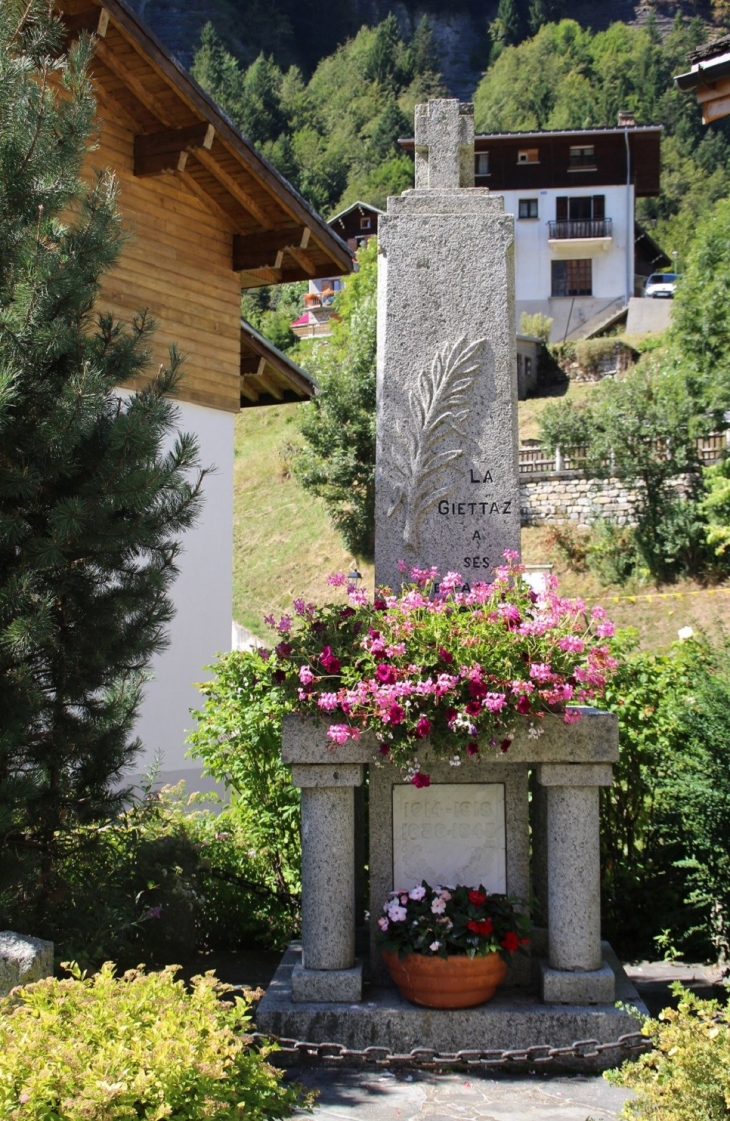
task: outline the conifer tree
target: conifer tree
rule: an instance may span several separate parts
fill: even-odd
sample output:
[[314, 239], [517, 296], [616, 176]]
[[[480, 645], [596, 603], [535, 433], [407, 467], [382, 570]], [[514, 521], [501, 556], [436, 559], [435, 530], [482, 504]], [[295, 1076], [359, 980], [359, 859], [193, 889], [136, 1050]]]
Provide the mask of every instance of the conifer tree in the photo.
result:
[[137, 394], [118, 388], [147, 373], [152, 322], [144, 311], [126, 328], [96, 308], [102, 274], [117, 261], [124, 241], [113, 175], [100, 171], [89, 184], [82, 179], [82, 164], [93, 143], [94, 98], [86, 72], [93, 46], [86, 36], [67, 51], [64, 31], [44, 0], [4, 0], [0, 7], [0, 869], [19, 901], [21, 872], [41, 898], [53, 872], [55, 848], [77, 823], [98, 821], [121, 804], [119, 780], [140, 747], [132, 730], [150, 657], [166, 645], [165, 630], [173, 610], [169, 596], [182, 532], [192, 524], [199, 506], [201, 479], [194, 438], [175, 432], [176, 409], [169, 397], [181, 377], [177, 353]]

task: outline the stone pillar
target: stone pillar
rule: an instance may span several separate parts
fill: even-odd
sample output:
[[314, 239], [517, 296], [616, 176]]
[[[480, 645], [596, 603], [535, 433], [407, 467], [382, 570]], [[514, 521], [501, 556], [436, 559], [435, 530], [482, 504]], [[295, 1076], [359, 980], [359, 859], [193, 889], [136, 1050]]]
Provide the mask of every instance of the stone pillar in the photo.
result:
[[543, 764], [538, 767], [538, 783], [547, 789], [547, 889], [549, 960], [541, 969], [542, 995], [546, 1002], [573, 1003], [611, 1003], [615, 997], [614, 973], [602, 959], [601, 939], [599, 809], [599, 787], [612, 784], [611, 764]]
[[362, 783], [362, 766], [354, 763], [336, 766], [314, 765], [292, 767], [292, 782], [302, 790], [302, 964], [294, 967], [292, 978], [292, 994], [294, 1002], [355, 1002], [362, 998], [362, 965], [355, 962], [355, 831], [354, 788]]

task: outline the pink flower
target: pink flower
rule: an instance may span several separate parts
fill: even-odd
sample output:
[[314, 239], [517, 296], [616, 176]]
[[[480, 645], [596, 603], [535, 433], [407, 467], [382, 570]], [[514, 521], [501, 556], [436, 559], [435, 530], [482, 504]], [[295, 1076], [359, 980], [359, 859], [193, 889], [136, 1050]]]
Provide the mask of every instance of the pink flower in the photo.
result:
[[377, 920], [378, 925], [383, 932], [387, 931], [389, 926], [389, 921], [384, 915]]
[[446, 908], [446, 901], [442, 896], [437, 896], [431, 903], [431, 912], [438, 915], [443, 914]]
[[414, 786], [419, 789], [422, 788], [429, 787], [431, 783], [430, 776], [422, 772], [417, 772], [413, 777], [411, 781]]
[[564, 714], [564, 723], [569, 724], [577, 723], [581, 718], [581, 712], [575, 708], [567, 708]]
[[381, 663], [376, 668], [375, 675], [382, 684], [391, 684], [395, 683], [397, 675], [394, 667], [385, 663]]
[[323, 693], [318, 697], [317, 702], [319, 708], [329, 712], [334, 710], [338, 705], [338, 694], [329, 692], [331, 693]]
[[407, 916], [407, 912], [405, 908], [396, 903], [392, 903], [389, 907], [388, 912], [389, 917], [392, 922], [401, 922], [406, 920]]
[[530, 676], [541, 682], [547, 682], [551, 681], [553, 677], [552, 668], [549, 664], [541, 663], [534, 663], [530, 665]]
[[615, 633], [615, 627], [613, 623], [607, 620], [601, 623], [596, 629], [596, 634], [601, 637], [612, 637]]
[[421, 716], [418, 721], [415, 728], [415, 733], [417, 738], [422, 739], [428, 736], [431, 730], [431, 723], [425, 716]]
[[417, 902], [422, 900], [425, 896], [426, 892], [425, 888], [421, 885], [418, 885], [409, 891], [408, 895], [410, 899]]
[[345, 586], [347, 582], [347, 576], [343, 573], [333, 573], [327, 576], [327, 582], [329, 586], [340, 587]]
[[430, 944], [429, 948], [433, 953], [437, 952], [441, 945], [440, 941], [435, 941]]
[[397, 568], [401, 573], [405, 573], [407, 571], [408, 567], [406, 563], [402, 558], [397, 561]]
[[290, 615], [283, 615], [279, 621], [277, 628], [280, 634], [288, 633], [291, 629], [292, 625], [292, 621]]
[[299, 670], [299, 678], [302, 684], [305, 685], [311, 684], [315, 680], [314, 675], [308, 665], [302, 665]]
[[523, 714], [523, 715], [529, 713], [530, 709], [529, 697], [523, 695], [519, 697], [515, 706], [518, 713]]
[[505, 694], [499, 693], [487, 693], [484, 702], [484, 706], [491, 712], [495, 713], [501, 711], [504, 707], [506, 703], [506, 698]]
[[350, 736], [350, 729], [348, 725], [338, 724], [333, 724], [328, 727], [327, 732], [328, 739], [338, 744], [344, 744]]
[[560, 650], [573, 653], [582, 653], [586, 647], [584, 641], [577, 636], [571, 635], [559, 639], [558, 646]]

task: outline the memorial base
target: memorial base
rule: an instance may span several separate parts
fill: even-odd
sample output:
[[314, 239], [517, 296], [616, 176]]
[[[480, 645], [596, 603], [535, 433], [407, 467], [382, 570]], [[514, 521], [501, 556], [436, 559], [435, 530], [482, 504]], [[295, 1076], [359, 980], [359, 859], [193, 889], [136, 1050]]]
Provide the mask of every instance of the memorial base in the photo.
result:
[[616, 998], [615, 994], [616, 988], [614, 971], [605, 960], [599, 970], [589, 971], [564, 971], [552, 969], [544, 961], [540, 963], [540, 989], [543, 1001], [547, 1003], [582, 1004], [600, 1004], [613, 1003]]
[[[500, 989], [490, 1003], [471, 1009], [440, 1011], [419, 1008], [402, 998], [394, 987], [365, 987], [363, 1000], [350, 1002], [295, 1002], [292, 991], [292, 976], [301, 959], [301, 946], [294, 942], [286, 953], [256, 1013], [257, 1029], [279, 1036], [305, 1041], [341, 1043], [355, 1050], [371, 1046], [386, 1047], [392, 1053], [404, 1054], [419, 1046], [449, 1053], [465, 1049], [504, 1050], [543, 1045], [562, 1048], [580, 1040], [594, 1039], [601, 1043], [614, 1041], [622, 1035], [638, 1031], [638, 1021], [629, 1012], [612, 1004], [544, 1004], [536, 991]], [[589, 1059], [565, 1057], [551, 1061], [548, 1069], [586, 1072], [603, 1070], [620, 1064], [628, 1055], [617, 1047]], [[603, 953], [614, 979], [616, 999], [626, 1006], [633, 1006], [643, 1016], [649, 1015], [608, 944], [603, 942]]]
[[291, 975], [291, 988], [292, 1000], [297, 1003], [316, 1003], [353, 1002], [362, 1000], [362, 963], [358, 962], [351, 969], [333, 970], [312, 970], [304, 968], [299, 961], [293, 968]]

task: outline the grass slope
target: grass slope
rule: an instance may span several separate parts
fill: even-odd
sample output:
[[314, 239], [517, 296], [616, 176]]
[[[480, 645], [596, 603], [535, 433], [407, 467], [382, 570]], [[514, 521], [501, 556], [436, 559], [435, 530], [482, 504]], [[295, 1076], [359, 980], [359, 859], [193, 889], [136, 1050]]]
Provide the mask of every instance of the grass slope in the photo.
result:
[[[286, 446], [297, 435], [294, 420], [298, 405], [291, 404], [242, 411], [236, 421], [236, 455], [234, 473], [234, 548], [233, 613], [235, 620], [263, 638], [268, 634], [261, 617], [270, 611], [279, 612], [290, 609], [293, 597], [302, 596], [308, 600], [323, 601], [332, 597], [325, 578], [333, 571], [348, 571], [352, 558], [329, 523], [322, 502], [303, 491], [289, 471], [285, 460]], [[373, 567], [360, 565], [365, 581], [372, 584]]]
[[[237, 418], [234, 511], [234, 619], [265, 639], [269, 633], [261, 621], [264, 613], [288, 611], [295, 595], [317, 602], [335, 598], [325, 579], [333, 571], [348, 571], [352, 559], [329, 523], [322, 502], [305, 493], [287, 469], [286, 446], [296, 438], [296, 404], [244, 410]], [[730, 587], [708, 588], [688, 580], [664, 588], [636, 583], [621, 587], [603, 587], [592, 574], [571, 572], [559, 556], [551, 554], [547, 527], [522, 529], [523, 560], [529, 564], [553, 563], [563, 594], [602, 604], [619, 627], [636, 626], [643, 646], [660, 650], [676, 639], [678, 629], [687, 625], [713, 633], [730, 615]], [[548, 399], [539, 398], [520, 403], [520, 438], [537, 435], [537, 415]], [[366, 586], [372, 588], [373, 566], [360, 565]], [[584, 396], [589, 386], [571, 386], [570, 395]]]

